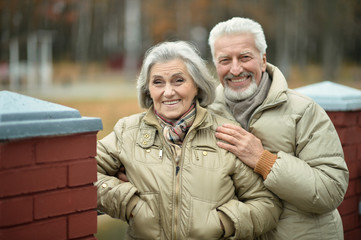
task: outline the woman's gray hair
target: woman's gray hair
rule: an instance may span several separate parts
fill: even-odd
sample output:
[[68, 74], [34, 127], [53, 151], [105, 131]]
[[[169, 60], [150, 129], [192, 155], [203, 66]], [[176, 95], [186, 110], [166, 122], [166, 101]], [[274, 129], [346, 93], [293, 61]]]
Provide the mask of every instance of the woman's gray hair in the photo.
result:
[[154, 103], [150, 96], [149, 89], [149, 75], [152, 66], [157, 63], [164, 63], [176, 59], [180, 59], [184, 62], [189, 73], [198, 89], [198, 93], [196, 97], [202, 107], [206, 107], [214, 101], [215, 97], [215, 90], [216, 84], [214, 79], [210, 74], [206, 65], [206, 61], [201, 58], [197, 49], [190, 43], [183, 41], [178, 41], [174, 42], [163, 42], [152, 47], [146, 52], [141, 69], [137, 82], [138, 97], [139, 105], [143, 108], [148, 108]]
[[255, 44], [260, 53], [262, 58], [265, 53], [266, 53], [267, 45], [264, 33], [261, 25], [253, 20], [247, 18], [235, 17], [231, 19], [223, 22], [221, 22], [214, 26], [210, 33], [208, 41], [211, 49], [212, 56], [214, 63], [216, 63], [214, 53], [214, 45], [216, 40], [221, 37], [227, 35], [234, 35], [238, 34], [249, 33], [253, 34], [254, 38]]

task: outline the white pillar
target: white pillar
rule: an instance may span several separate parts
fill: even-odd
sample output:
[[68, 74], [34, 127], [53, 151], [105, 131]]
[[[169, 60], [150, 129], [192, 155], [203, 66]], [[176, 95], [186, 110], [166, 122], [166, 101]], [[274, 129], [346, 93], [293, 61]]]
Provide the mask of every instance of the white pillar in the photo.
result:
[[132, 74], [136, 72], [139, 58], [140, 54], [141, 40], [141, 4], [140, 0], [126, 0], [125, 3], [125, 44], [124, 48], [125, 48], [125, 70]]
[[20, 86], [20, 73], [19, 54], [19, 46], [18, 39], [12, 39], [10, 43], [10, 49], [9, 47], [10, 55], [9, 73], [10, 83], [10, 88], [11, 90], [15, 90], [19, 88]]
[[52, 43], [52, 39], [50, 34], [45, 33], [41, 35], [40, 42], [40, 78], [41, 88], [43, 89], [47, 89], [51, 86], [52, 80], [52, 47], [51, 49]]
[[32, 35], [28, 36], [27, 43], [27, 85], [28, 89], [33, 89], [36, 87], [37, 69], [37, 43], [37, 35], [35, 34], [30, 34]]

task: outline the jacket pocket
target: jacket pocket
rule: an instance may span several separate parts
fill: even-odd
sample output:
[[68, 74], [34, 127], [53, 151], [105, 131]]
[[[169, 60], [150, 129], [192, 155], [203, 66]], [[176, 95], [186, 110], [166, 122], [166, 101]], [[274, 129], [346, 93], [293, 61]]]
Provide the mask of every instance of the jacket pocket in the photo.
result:
[[140, 162], [144, 164], [148, 164], [150, 165], [157, 164], [161, 164], [163, 160], [163, 151], [161, 147], [159, 146], [154, 145], [149, 147], [150, 148], [144, 148], [138, 145], [135, 150], [135, 158], [134, 156], [135, 161]]
[[192, 159], [192, 164], [199, 167], [211, 169], [218, 169], [220, 166], [220, 159], [218, 153], [218, 151], [214, 148], [206, 146], [193, 146], [192, 149], [194, 156]]
[[192, 198], [191, 203], [191, 209], [190, 216], [188, 224], [189, 234], [188, 233], [189, 239], [195, 239], [199, 240], [204, 239], [219, 239], [222, 237], [223, 233], [220, 223], [220, 220], [217, 213], [216, 207], [216, 203], [209, 202], [196, 198]]
[[135, 239], [160, 239], [161, 230], [160, 229], [159, 206], [157, 205], [159, 201], [158, 200], [157, 194], [148, 194], [140, 196], [141, 198], [135, 207], [132, 212], [133, 217], [130, 218], [128, 230], [127, 232], [129, 236]]

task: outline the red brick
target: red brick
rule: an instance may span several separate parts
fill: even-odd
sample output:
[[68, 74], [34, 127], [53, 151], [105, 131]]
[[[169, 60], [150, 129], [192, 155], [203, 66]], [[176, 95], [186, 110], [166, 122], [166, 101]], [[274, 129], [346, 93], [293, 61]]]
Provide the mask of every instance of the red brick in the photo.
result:
[[348, 165], [347, 166], [349, 171], [349, 178], [350, 180], [354, 179], [358, 179], [356, 178], [360, 177], [361, 173], [360, 174], [361, 170], [361, 167], [359, 163], [357, 162], [350, 162], [346, 164]]
[[[342, 144], [346, 145], [351, 144], [360, 144], [361, 142], [361, 128], [359, 127], [352, 127], [348, 128], [343, 128], [342, 131], [343, 137], [342, 135], [342, 140], [341, 140]], [[341, 136], [339, 137], [341, 138]]]
[[355, 179], [351, 180], [350, 179], [348, 186], [345, 196], [345, 199], [348, 198], [352, 197], [356, 195], [356, 190], [357, 180]]
[[76, 188], [64, 190], [49, 192], [50, 193], [39, 194], [34, 197], [34, 211], [35, 219], [40, 219], [53, 216], [57, 216], [71, 213], [79, 211], [83, 211], [97, 208], [97, 195], [95, 186], [88, 186], [81, 188]]
[[12, 239], [15, 240], [19, 239], [23, 240], [27, 239], [45, 240], [62, 240], [67, 239], [67, 232], [66, 217], [56, 219], [44, 221], [34, 223], [11, 228], [0, 229], [0, 239], [8, 240]]
[[83, 238], [79, 238], [76, 240], [97, 240], [97, 238], [93, 235], [88, 236]]
[[344, 236], [344, 240], [354, 240], [361, 239], [361, 228], [356, 228], [356, 229], [345, 232]]
[[70, 186], [76, 186], [83, 185], [95, 182], [97, 179], [97, 164], [95, 158], [90, 158], [90, 159], [79, 161], [69, 164], [69, 172], [68, 177], [69, 175], [68, 184]]
[[357, 149], [357, 159], [360, 163], [361, 161], [361, 144], [358, 144]]
[[0, 172], [0, 197], [5, 196], [12, 196], [25, 193], [30, 193], [58, 188], [66, 186], [67, 180], [67, 166], [36, 166], [38, 167], [23, 168], [19, 168], [15, 170], [9, 170]]
[[31, 165], [35, 163], [35, 143], [33, 139], [28, 140], [23, 140], [7, 141], [0, 144], [0, 169], [4, 169], [17, 167]]
[[14, 198], [2, 200], [0, 200], [0, 227], [15, 225], [30, 222], [33, 220], [33, 201], [32, 197], [17, 197], [19, 198]]
[[336, 127], [336, 130], [340, 139], [341, 143], [343, 146], [346, 145], [347, 145], [346, 143], [346, 139], [345, 141], [347, 134], [346, 136], [345, 128], [341, 127]]
[[356, 144], [351, 144], [353, 145], [349, 145], [343, 146], [343, 149], [346, 163], [347, 162], [356, 161], [357, 159], [358, 145]]
[[356, 196], [348, 198], [347, 199], [346, 197], [338, 208], [340, 214], [344, 216], [344, 215], [351, 214], [357, 212], [358, 212], [358, 197]]
[[358, 212], [356, 212], [350, 215], [342, 216], [342, 220], [344, 231], [345, 232], [352, 230], [358, 227]]
[[82, 237], [97, 233], [97, 212], [95, 211], [89, 211], [87, 212], [72, 215], [68, 217], [68, 235], [70, 239]]
[[358, 117], [359, 113], [357, 112], [327, 112], [331, 120], [335, 126], [342, 126], [340, 127], [349, 126], [356, 126], [358, 123]]
[[361, 196], [361, 177], [355, 180], [356, 184], [355, 190], [356, 188], [356, 194], [360, 196]]
[[47, 162], [63, 161], [75, 159], [80, 159], [84, 158], [93, 157], [96, 155], [96, 133], [92, 134], [78, 134], [67, 136], [56, 137], [50, 138], [45, 138], [40, 142], [36, 146], [36, 161], [40, 163]]

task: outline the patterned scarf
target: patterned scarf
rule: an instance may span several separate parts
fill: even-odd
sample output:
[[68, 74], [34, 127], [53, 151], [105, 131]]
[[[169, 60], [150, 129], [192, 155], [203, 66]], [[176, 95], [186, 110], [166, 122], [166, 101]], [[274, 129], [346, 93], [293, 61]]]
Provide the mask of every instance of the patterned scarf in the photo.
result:
[[171, 143], [179, 145], [181, 145], [183, 141], [186, 134], [193, 123], [194, 119], [195, 119], [196, 113], [195, 103], [193, 103], [189, 109], [185, 112], [181, 118], [175, 121], [172, 121], [165, 118], [159, 115], [155, 109], [154, 110], [155, 114], [157, 117], [163, 129], [163, 134], [166, 139]]

